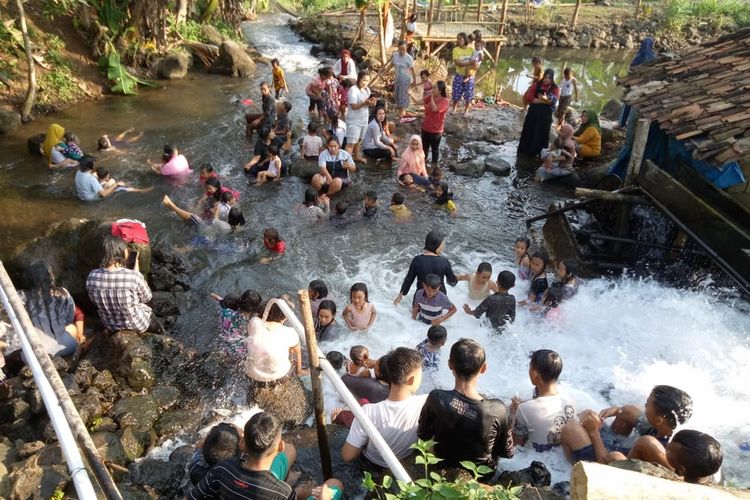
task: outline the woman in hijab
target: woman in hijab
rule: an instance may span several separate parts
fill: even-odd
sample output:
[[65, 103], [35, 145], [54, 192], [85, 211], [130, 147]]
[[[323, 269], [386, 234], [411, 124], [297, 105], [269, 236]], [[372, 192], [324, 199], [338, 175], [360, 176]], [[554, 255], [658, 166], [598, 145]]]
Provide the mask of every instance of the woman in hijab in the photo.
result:
[[57, 124], [51, 124], [48, 129], [42, 147], [43, 152], [48, 161], [49, 168], [68, 167], [74, 167], [78, 165], [77, 161], [65, 157], [63, 153], [55, 147], [64, 141], [65, 129], [61, 126]]
[[[634, 67], [655, 59], [656, 55], [653, 49], [654, 42], [651, 37], [647, 37], [642, 40], [640, 47], [636, 55], [630, 64], [629, 68], [631, 71]], [[631, 106], [626, 104], [623, 107], [621, 118], [619, 123], [621, 127], [625, 127], [627, 125], [627, 121], [630, 114]]]
[[422, 288], [422, 284], [428, 274], [435, 274], [439, 276], [441, 281], [440, 289], [443, 293], [447, 293], [444, 282], [446, 280], [451, 287], [456, 286], [458, 281], [447, 258], [440, 255], [445, 247], [444, 236], [437, 231], [432, 230], [427, 234], [423, 252], [413, 258], [406, 276], [402, 284], [400, 292], [394, 300], [394, 305], [398, 305], [404, 296], [408, 294], [411, 287], [416, 279], [416, 291]]
[[597, 113], [592, 110], [587, 110], [582, 112], [581, 117], [581, 124], [579, 128], [575, 133], [573, 138], [576, 144], [576, 150], [581, 157], [586, 158], [593, 158], [598, 157], [601, 153], [601, 144], [602, 140], [600, 127]]
[[554, 178], [566, 176], [573, 172], [573, 161], [576, 157], [575, 144], [573, 137], [574, 132], [573, 127], [569, 124], [565, 123], [560, 129], [552, 147], [543, 149], [541, 155], [544, 160], [543, 165], [537, 169], [536, 178], [538, 181], [543, 182]]
[[524, 122], [518, 148], [519, 152], [528, 156], [535, 157], [539, 155], [542, 149], [547, 147], [549, 143], [549, 134], [554, 112], [560, 95], [560, 90], [554, 81], [554, 73], [553, 69], [546, 69], [543, 78], [535, 83], [529, 89], [528, 94], [529, 107]]
[[399, 165], [397, 173], [397, 177], [400, 181], [403, 175], [411, 175], [414, 183], [423, 186], [429, 186], [430, 182], [428, 176], [425, 163], [425, 157], [421, 137], [418, 135], [412, 135], [409, 142], [409, 146], [403, 151], [399, 159]]

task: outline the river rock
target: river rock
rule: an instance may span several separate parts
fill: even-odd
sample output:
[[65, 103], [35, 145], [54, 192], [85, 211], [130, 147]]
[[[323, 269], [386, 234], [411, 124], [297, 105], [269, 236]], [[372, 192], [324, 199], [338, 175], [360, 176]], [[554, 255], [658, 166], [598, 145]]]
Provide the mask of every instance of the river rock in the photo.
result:
[[92, 440], [99, 453], [105, 460], [110, 461], [122, 466], [125, 466], [128, 460], [118, 436], [112, 432], [100, 431], [91, 435]]
[[180, 397], [180, 393], [175, 387], [162, 385], [156, 387], [151, 391], [151, 395], [156, 401], [160, 411], [165, 411], [171, 409], [178, 401]]
[[29, 404], [25, 401], [21, 399], [12, 399], [0, 405], [0, 421], [5, 422], [13, 422], [20, 419], [28, 419], [31, 413]]
[[482, 177], [486, 169], [484, 160], [480, 158], [476, 158], [467, 161], [451, 164], [449, 168], [451, 171], [458, 175], [473, 177]]
[[24, 398], [27, 390], [23, 383], [22, 379], [18, 377], [13, 377], [0, 384], [0, 401], [6, 401], [15, 398]]
[[194, 450], [194, 447], [191, 445], [184, 445], [177, 448], [171, 453], [169, 457], [169, 462], [176, 463], [185, 467], [191, 461]]
[[235, 77], [247, 78], [255, 72], [256, 68], [256, 64], [238, 43], [230, 40], [224, 40], [221, 44], [219, 50], [219, 56], [210, 69], [210, 72], [228, 75]]
[[294, 176], [300, 177], [304, 179], [311, 179], [315, 174], [319, 172], [319, 167], [317, 162], [310, 161], [303, 158], [299, 158], [291, 163], [289, 167], [289, 175]]
[[4, 134], [16, 129], [21, 126], [21, 118], [20, 114], [16, 111], [11, 109], [0, 108], [0, 133]]
[[31, 155], [36, 156], [43, 157], [42, 145], [46, 137], [47, 134], [41, 133], [30, 137], [27, 140], [27, 149]]
[[511, 485], [515, 486], [526, 485], [537, 487], [543, 487], [551, 485], [551, 475], [544, 463], [537, 461], [532, 461], [529, 467], [521, 470], [513, 471], [503, 471], [498, 478], [496, 484], [506, 486]]
[[164, 413], [157, 421], [154, 427], [159, 436], [173, 435], [185, 429], [194, 430], [198, 427], [201, 417], [200, 413], [191, 409], [178, 409]]
[[77, 303], [86, 304], [90, 303], [85, 287], [85, 281], [90, 271], [99, 267], [103, 254], [102, 241], [111, 229], [111, 223], [93, 220], [71, 218], [54, 225], [43, 235], [19, 248], [11, 258], [4, 262], [18, 288], [24, 288], [23, 270], [34, 260], [40, 259], [47, 262], [59, 283], [64, 283], [65, 287], [73, 296]]
[[58, 465], [64, 463], [64, 456], [61, 447], [57, 442], [46, 446], [42, 449], [39, 452], [34, 458], [37, 465], [44, 466]]
[[488, 171], [498, 176], [506, 176], [510, 175], [512, 167], [510, 163], [498, 155], [493, 155], [485, 158], [485, 166]]
[[567, 497], [561, 494], [549, 486], [543, 487], [525, 486], [522, 491], [518, 496], [518, 500], [566, 500]]
[[292, 377], [289, 381], [272, 387], [268, 387], [252, 389], [248, 397], [248, 404], [257, 406], [277, 416], [282, 422], [284, 429], [290, 429], [299, 427], [305, 422], [312, 412], [312, 400], [311, 393], [306, 390], [298, 377]]
[[181, 488], [186, 471], [184, 465], [172, 462], [163, 461], [152, 459], [145, 459], [131, 465], [129, 473], [127, 478], [130, 483], [140, 486], [155, 493], [160, 497], [171, 498], [177, 498]]
[[43, 449], [46, 445], [41, 441], [34, 441], [23, 444], [18, 451], [18, 457], [21, 459], [25, 459], [33, 455]]
[[128, 459], [132, 461], [144, 455], [144, 454], [156, 441], [156, 435], [153, 430], [139, 430], [133, 427], [129, 427], [122, 432], [120, 440], [123, 450]]
[[183, 52], [177, 51], [167, 55], [158, 63], [157, 70], [159, 77], [165, 79], [182, 79], [187, 75], [189, 63], [187, 55]]
[[201, 34], [204, 40], [208, 43], [212, 45], [220, 46], [226, 38], [222, 35], [214, 26], [207, 24], [203, 24], [201, 27]]
[[114, 403], [115, 400], [119, 391], [119, 387], [115, 381], [110, 371], [105, 369], [95, 375], [92, 385], [98, 390], [103, 400], [109, 403]]
[[674, 472], [669, 470], [662, 466], [639, 460], [633, 459], [627, 459], [612, 462], [608, 465], [621, 469], [649, 475], [654, 477], [676, 481], [680, 481], [682, 479]]
[[71, 398], [82, 420], [87, 427], [92, 425], [95, 421], [103, 415], [103, 405], [97, 390], [91, 390], [86, 393], [74, 396]]
[[159, 415], [158, 406], [154, 398], [149, 395], [138, 395], [123, 399], [117, 402], [113, 410], [114, 417], [122, 429], [132, 426], [141, 429], [146, 429], [152, 427]]
[[[13, 484], [10, 494], [10, 498], [17, 499], [40, 498], [39, 491], [44, 472], [41, 467], [25, 467], [14, 472], [11, 477]], [[42, 498], [50, 498], [48, 496]]]

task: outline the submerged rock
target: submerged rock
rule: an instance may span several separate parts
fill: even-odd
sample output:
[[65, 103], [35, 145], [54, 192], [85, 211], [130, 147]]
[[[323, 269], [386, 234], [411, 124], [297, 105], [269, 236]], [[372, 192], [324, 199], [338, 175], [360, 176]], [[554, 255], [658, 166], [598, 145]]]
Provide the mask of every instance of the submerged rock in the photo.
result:
[[512, 167], [510, 163], [504, 159], [498, 154], [487, 156], [484, 161], [486, 170], [498, 176], [506, 176], [510, 175]]
[[14, 110], [4, 109], [0, 108], [0, 134], [4, 134], [9, 132], [21, 126], [21, 117], [19, 113]]
[[201, 416], [196, 410], [188, 409], [177, 409], [163, 414], [157, 421], [155, 425], [155, 429], [159, 436], [173, 435], [185, 429], [194, 429], [198, 426]]
[[100, 455], [104, 460], [113, 462], [124, 467], [128, 461], [128, 460], [119, 438], [116, 434], [112, 432], [100, 431], [93, 434], [91, 438]]
[[132, 461], [144, 455], [144, 454], [156, 441], [156, 435], [153, 430], [139, 430], [134, 427], [129, 427], [123, 431], [120, 440], [123, 450], [128, 459]]
[[480, 177], [484, 175], [486, 168], [485, 161], [480, 158], [476, 158], [464, 162], [454, 163], [449, 166], [449, 169], [457, 175], [473, 177]]

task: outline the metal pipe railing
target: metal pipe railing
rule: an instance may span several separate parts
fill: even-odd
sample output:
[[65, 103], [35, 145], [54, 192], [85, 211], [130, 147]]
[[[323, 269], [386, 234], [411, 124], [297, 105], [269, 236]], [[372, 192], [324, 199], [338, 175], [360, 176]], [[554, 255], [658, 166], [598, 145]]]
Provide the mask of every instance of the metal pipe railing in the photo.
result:
[[[375, 446], [395, 478], [400, 481], [408, 483], [413, 481], [373, 423], [362, 410], [358, 402], [343, 382], [337, 372], [326, 358], [319, 353], [317, 353], [323, 373], [332, 384], [337, 393], [345, 402], [367, 434], [371, 444]], [[302, 344], [306, 345], [303, 325], [284, 299], [270, 299], [266, 311], [273, 304], [277, 305], [298, 334]]]
[[21, 347], [25, 360], [31, 371], [46, 408], [47, 412], [56, 434], [76, 491], [80, 499], [96, 499], [97, 497], [82, 458], [72, 431], [66, 419], [58, 399], [37, 358], [27, 337], [28, 333], [24, 331], [4, 289], [0, 285], [0, 298], [14, 329], [20, 340]]

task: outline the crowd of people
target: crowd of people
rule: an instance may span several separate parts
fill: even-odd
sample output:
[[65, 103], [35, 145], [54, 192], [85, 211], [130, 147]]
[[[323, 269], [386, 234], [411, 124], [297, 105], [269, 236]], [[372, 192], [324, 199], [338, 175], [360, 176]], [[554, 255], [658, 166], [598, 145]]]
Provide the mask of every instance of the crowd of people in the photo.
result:
[[[692, 400], [684, 391], [664, 384], [654, 387], [643, 407], [634, 405], [580, 413], [573, 400], [557, 391], [564, 363], [558, 353], [544, 348], [530, 355], [529, 376], [535, 392], [525, 402], [516, 398], [509, 404], [480, 394], [477, 381], [489, 369], [484, 348], [475, 340], [460, 337], [449, 349], [447, 365], [455, 380], [454, 387], [418, 395], [424, 370], [439, 370], [452, 316], [459, 312], [486, 320], [498, 333], [515, 319], [518, 306], [548, 317], [577, 293], [580, 282], [576, 260], [556, 261], [553, 280], [548, 275], [550, 260], [544, 250], [532, 251], [530, 239], [519, 237], [514, 247], [516, 269], [494, 273], [491, 264], [482, 261], [474, 272], [457, 275], [444, 255], [445, 239], [437, 230], [428, 232], [422, 254], [415, 256], [393, 301], [395, 306], [412, 292], [410, 318], [427, 326], [426, 337], [414, 347], [401, 346], [375, 359], [364, 345], [353, 346], [348, 354], [329, 349], [326, 356], [399, 460], [409, 459], [417, 439], [437, 441], [434, 452], [448, 468], [466, 460], [495, 469], [521, 445], [540, 451], [562, 449], [570, 461], [587, 460], [605, 463], [628, 457], [663, 465], [691, 482], [708, 483], [721, 466], [722, 452], [717, 440], [696, 430], [678, 430], [692, 415]], [[319, 168], [295, 213], [310, 222], [341, 219], [350, 205], [340, 200], [331, 208], [332, 198], [352, 184], [357, 165], [368, 158], [397, 165], [389, 210], [397, 220], [410, 217], [401, 190], [429, 192], [437, 204], [454, 217], [458, 210], [440, 167], [440, 147], [447, 113], [464, 103], [463, 117], [469, 115], [474, 99], [474, 78], [484, 50], [481, 33], [458, 34], [452, 56], [455, 67], [450, 98], [445, 80], [433, 82], [425, 69], [418, 74], [409, 41], [400, 42], [390, 64], [395, 68], [394, 101], [400, 121], [411, 122], [409, 89], [422, 85], [424, 111], [420, 135], [412, 135], [401, 149], [383, 99], [372, 96], [369, 71], [359, 71], [348, 50], [343, 50], [333, 67], [322, 67], [305, 88], [311, 120], [301, 141], [300, 157], [317, 163]], [[197, 446], [190, 466], [191, 498], [343, 498], [343, 484], [335, 479], [316, 486], [294, 488], [286, 481], [297, 451], [282, 439], [283, 417], [265, 408], [241, 428], [219, 423]], [[286, 385], [304, 391], [300, 376], [306, 375], [298, 333], [286, 325], [283, 309], [253, 289], [217, 296], [220, 328], [217, 347], [244, 370], [250, 385], [248, 399], [251, 404], [259, 393]], [[532, 83], [524, 98], [527, 108], [518, 152], [541, 159], [537, 177], [542, 180], [570, 174], [575, 157], [594, 158], [601, 153], [601, 134], [596, 111], [583, 111], [577, 132], [570, 122], [569, 104], [578, 99], [578, 84], [568, 67], [559, 87], [551, 69], [543, 70], [541, 59], [535, 57]], [[113, 223], [112, 234], [105, 239], [101, 267], [90, 272], [85, 288], [106, 330], [164, 331], [148, 304], [152, 294], [144, 276], [149, 275], [148, 236], [141, 222], [125, 219]], [[260, 83], [261, 113], [246, 113], [246, 136], [250, 141], [257, 135], [253, 155], [242, 170], [258, 185], [281, 180], [292, 141], [289, 100], [277, 100], [291, 92], [278, 59], [272, 60], [272, 83]], [[83, 315], [44, 263], [36, 262], [28, 270], [29, 289], [22, 294], [34, 324], [42, 330], [50, 355], [70, 355], [84, 338]], [[378, 311], [370, 301], [367, 283], [352, 283], [346, 304], [336, 303], [323, 279], [309, 283], [316, 337], [323, 347], [352, 331], [368, 331], [378, 319]], [[42, 149], [51, 167], [78, 167], [75, 179], [76, 196], [87, 201], [106, 198], [119, 191], [139, 191], [111, 178], [108, 172], [96, 168], [94, 158], [81, 152], [77, 138], [56, 124], [49, 127]], [[241, 194], [223, 185], [209, 163], [199, 169], [202, 194], [193, 211], [180, 207], [166, 195], [162, 204], [186, 223], [197, 227], [214, 226], [229, 234], [246, 222], [236, 203]], [[350, 428], [340, 456], [378, 474], [388, 466], [351, 410], [337, 407], [330, 420]], [[165, 145], [162, 163], [151, 165], [156, 175], [186, 178], [193, 171], [174, 145]], [[276, 228], [263, 230], [266, 265], [283, 256], [287, 246]], [[447, 294], [460, 281], [468, 281], [468, 297], [480, 304], [456, 306]], [[126, 132], [112, 141], [106, 135], [99, 140], [99, 150], [123, 149], [137, 139]], [[367, 190], [361, 210], [362, 217], [374, 218], [378, 211], [377, 193]], [[525, 288], [516, 297], [510, 293], [520, 280]], [[553, 125], [558, 135], [548, 148]]]

